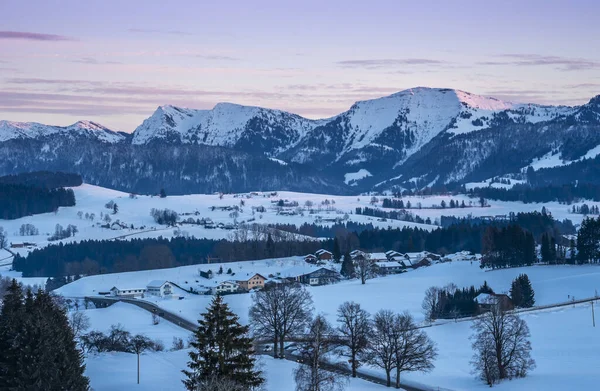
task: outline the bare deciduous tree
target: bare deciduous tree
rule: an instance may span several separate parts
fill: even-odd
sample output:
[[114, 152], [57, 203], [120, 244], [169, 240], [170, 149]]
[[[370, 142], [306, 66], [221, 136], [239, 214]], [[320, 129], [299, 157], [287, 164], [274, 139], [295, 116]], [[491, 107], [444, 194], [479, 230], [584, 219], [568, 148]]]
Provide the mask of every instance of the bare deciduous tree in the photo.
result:
[[294, 370], [294, 374], [296, 385], [296, 391], [342, 391], [347, 383], [347, 379], [345, 376], [323, 369], [322, 364], [325, 358], [325, 354], [330, 350], [333, 344], [331, 338], [334, 334], [333, 328], [322, 315], [318, 315], [311, 324], [308, 335], [308, 342], [301, 345], [301, 364]]
[[[489, 373], [485, 375], [485, 380], [491, 379], [490, 385], [502, 379], [518, 377], [524, 377], [529, 370], [535, 368], [535, 363], [530, 357], [531, 345], [529, 341], [530, 334], [527, 324], [516, 315], [502, 311], [499, 305], [495, 305], [490, 311], [483, 314], [474, 322], [473, 327], [475, 331], [473, 347], [476, 351], [473, 362], [476, 370], [480, 361], [488, 369]], [[488, 353], [491, 347], [491, 355]]]
[[284, 354], [284, 341], [291, 335], [303, 333], [310, 322], [313, 308], [311, 295], [302, 285], [295, 283], [280, 283], [257, 292], [252, 297], [253, 303], [249, 312], [250, 323], [256, 337], [272, 340], [274, 345], [274, 357], [278, 357], [278, 343], [282, 358]]
[[362, 284], [365, 284], [367, 279], [369, 279], [376, 275], [374, 263], [370, 258], [369, 254], [360, 254], [356, 256], [354, 261], [355, 265], [355, 270], [360, 279]]
[[5, 232], [3, 227], [0, 227], [0, 249], [2, 249], [6, 248], [8, 244], [7, 241], [7, 233]]
[[386, 374], [387, 386], [391, 386], [391, 372], [396, 370], [395, 383], [396, 388], [400, 388], [400, 376], [402, 372], [413, 371], [430, 371], [433, 367], [433, 361], [437, 355], [435, 345], [423, 331], [417, 328], [410, 313], [396, 314], [388, 310], [381, 310], [374, 317], [369, 345], [366, 352], [366, 358], [368, 362], [385, 370]]
[[429, 321], [433, 321], [438, 308], [439, 302], [440, 288], [433, 286], [426, 290], [424, 299], [422, 303], [422, 307], [424, 311], [426, 319]]
[[472, 328], [476, 333], [471, 337], [473, 341], [472, 346], [475, 352], [473, 356], [472, 363], [475, 372], [490, 386], [504, 379], [511, 379], [517, 377], [525, 377], [527, 372], [535, 368], [535, 361], [530, 357], [531, 345], [529, 340], [530, 332], [526, 322], [514, 314], [503, 311], [499, 305], [493, 305], [491, 310], [479, 316], [474, 322]]
[[368, 344], [368, 336], [370, 328], [370, 316], [368, 312], [361, 308], [360, 304], [353, 302], [344, 302], [338, 309], [338, 331], [342, 337], [342, 344], [348, 348], [350, 352], [350, 360], [352, 372], [352, 378], [357, 376], [356, 370], [359, 366], [359, 362], [358, 358], [364, 351]]
[[411, 315], [407, 312], [395, 316], [393, 329], [394, 333], [395, 349], [394, 355], [396, 375], [396, 388], [400, 388], [400, 376], [402, 372], [420, 371], [425, 372], [431, 371], [434, 367], [433, 362], [437, 355], [437, 351], [435, 345], [429, 338], [425, 332], [417, 328]]
[[88, 316], [83, 312], [78, 310], [71, 312], [69, 318], [69, 322], [73, 332], [73, 335], [78, 342], [85, 332], [89, 329], [90, 325], [90, 320]]

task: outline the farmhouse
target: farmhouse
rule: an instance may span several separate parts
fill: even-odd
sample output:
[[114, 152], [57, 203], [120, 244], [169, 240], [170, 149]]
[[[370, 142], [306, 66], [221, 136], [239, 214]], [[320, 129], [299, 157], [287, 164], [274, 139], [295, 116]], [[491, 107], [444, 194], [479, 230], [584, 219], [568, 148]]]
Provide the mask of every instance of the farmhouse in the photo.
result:
[[239, 289], [247, 291], [256, 288], [264, 288], [264, 286], [266, 279], [265, 277], [259, 274], [254, 274], [253, 276], [248, 279], [244, 280], [239, 280], [235, 281], [239, 284]]
[[368, 258], [373, 262], [384, 262], [388, 261], [388, 258], [385, 253], [370, 253], [369, 255], [368, 253]]
[[313, 286], [329, 284], [338, 281], [340, 277], [339, 273], [335, 271], [325, 268], [320, 268], [312, 272], [298, 276], [297, 279], [299, 282]]
[[378, 273], [383, 275], [401, 273], [404, 268], [404, 266], [398, 262], [392, 261], [384, 261], [380, 262], [375, 262], [374, 265]]
[[111, 296], [118, 297], [130, 298], [141, 297], [143, 296], [146, 290], [142, 288], [120, 288], [114, 287], [110, 289]]
[[309, 254], [304, 257], [305, 262], [315, 264], [317, 260], [317, 258], [316, 256], [312, 254]]
[[388, 259], [393, 260], [391, 259], [401, 258], [405, 256], [406, 255], [393, 250], [388, 250], [390, 251], [386, 251], [385, 254]]
[[210, 270], [206, 271], [200, 271], [199, 273], [201, 277], [208, 279], [212, 279], [213, 276], [213, 272]]
[[333, 258], [333, 254], [330, 252], [326, 250], [322, 249], [315, 251], [315, 256], [320, 260], [330, 260]]
[[365, 253], [363, 251], [359, 250], [354, 250], [349, 253], [349, 254], [352, 259], [353, 259], [360, 255], [361, 256], [365, 256]]
[[480, 313], [488, 311], [495, 305], [499, 305], [502, 311], [506, 311], [514, 309], [514, 305], [512, 301], [508, 295], [504, 294], [500, 294], [490, 293], [492, 294], [484, 293], [480, 293], [475, 299], [478, 304], [478, 309]]
[[240, 286], [237, 282], [233, 281], [223, 281], [218, 284], [214, 289], [214, 293], [217, 294], [225, 294], [238, 292], [240, 290]]
[[165, 280], [155, 280], [150, 282], [147, 286], [146, 291], [150, 295], [161, 297], [169, 297], [173, 295], [172, 284]]

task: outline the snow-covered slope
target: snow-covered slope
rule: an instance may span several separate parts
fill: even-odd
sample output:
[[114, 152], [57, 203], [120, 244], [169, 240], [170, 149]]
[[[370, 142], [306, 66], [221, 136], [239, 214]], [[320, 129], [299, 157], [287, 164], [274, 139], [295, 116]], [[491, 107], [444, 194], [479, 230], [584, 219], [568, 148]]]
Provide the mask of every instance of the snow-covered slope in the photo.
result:
[[15, 122], [0, 120], [0, 142], [15, 139], [31, 139], [54, 135], [64, 135], [68, 137], [80, 136], [84, 136], [97, 139], [97, 140], [109, 143], [116, 143], [125, 139], [123, 135], [113, 131], [97, 123], [89, 121], [79, 121], [67, 127], [53, 126], [30, 122], [26, 123], [22, 122]]

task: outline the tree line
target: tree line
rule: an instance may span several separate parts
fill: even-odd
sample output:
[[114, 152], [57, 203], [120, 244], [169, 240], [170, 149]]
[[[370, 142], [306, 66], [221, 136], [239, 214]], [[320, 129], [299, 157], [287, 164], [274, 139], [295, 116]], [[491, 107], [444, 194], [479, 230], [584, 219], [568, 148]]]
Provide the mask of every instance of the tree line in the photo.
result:
[[36, 172], [23, 173], [12, 175], [8, 175], [0, 177], [0, 184], [15, 184], [50, 189], [65, 187], [75, 187], [80, 186], [83, 182], [82, 177], [78, 174], [62, 172], [40, 171], [34, 171]]
[[6, 184], [0, 183], [0, 219], [15, 219], [26, 216], [31, 215], [56, 211], [60, 206], [74, 206], [76, 202], [74, 193], [72, 189], [58, 188], [48, 188], [28, 185], [14, 184]]
[[23, 272], [23, 276], [45, 276], [58, 277], [156, 269], [207, 263], [207, 257], [216, 258], [223, 262], [287, 257], [312, 253], [322, 247], [328, 248], [332, 246], [331, 241], [324, 242], [303, 240], [277, 242], [268, 238], [264, 240], [238, 241], [216, 240], [176, 237], [170, 239], [156, 238], [134, 239], [125, 241], [85, 240], [75, 243], [61, 243], [34, 250], [25, 257], [18, 255], [13, 259], [13, 269]]
[[559, 185], [548, 185], [542, 184], [538, 185], [518, 184], [509, 189], [488, 187], [482, 188], [475, 188], [468, 191], [468, 194], [473, 197], [484, 197], [490, 199], [505, 201], [520, 201], [526, 203], [537, 203], [557, 201], [558, 202], [569, 204], [581, 199], [600, 201], [600, 185], [591, 183], [571, 183]]

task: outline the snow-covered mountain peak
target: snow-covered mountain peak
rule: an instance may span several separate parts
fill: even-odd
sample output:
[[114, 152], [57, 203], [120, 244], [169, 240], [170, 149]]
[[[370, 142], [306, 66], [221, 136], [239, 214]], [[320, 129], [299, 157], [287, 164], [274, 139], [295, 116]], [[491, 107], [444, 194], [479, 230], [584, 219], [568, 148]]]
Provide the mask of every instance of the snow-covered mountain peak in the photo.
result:
[[31, 122], [22, 122], [0, 121], [0, 141], [5, 141], [13, 139], [33, 139], [58, 134], [64, 134], [67, 136], [81, 135], [97, 139], [104, 142], [115, 143], [124, 139], [124, 136], [113, 131], [101, 125], [91, 121], [79, 121], [74, 124], [65, 127], [48, 125]]

